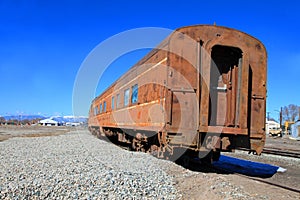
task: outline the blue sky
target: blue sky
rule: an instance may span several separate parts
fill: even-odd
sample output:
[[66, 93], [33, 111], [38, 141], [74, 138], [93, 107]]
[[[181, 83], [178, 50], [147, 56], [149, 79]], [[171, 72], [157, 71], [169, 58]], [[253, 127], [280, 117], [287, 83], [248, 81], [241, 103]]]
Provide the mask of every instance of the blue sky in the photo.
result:
[[[0, 0], [0, 83], [1, 87], [0, 110], [0, 115], [24, 113], [22, 114], [35, 114], [39, 113], [48, 115], [65, 114], [72, 114], [72, 95], [75, 78], [82, 63], [87, 56], [99, 43], [116, 34], [131, 29], [143, 27], [159, 27], [173, 29], [183, 26], [198, 24], [216, 24], [237, 29], [247, 33], [257, 38], [264, 43], [268, 52], [268, 90], [267, 109], [273, 117], [278, 118], [278, 113], [274, 110], [279, 110], [281, 106], [292, 104], [300, 105], [299, 81], [300, 67], [300, 42], [299, 35], [300, 25], [299, 6], [298, 1], [234, 1], [173, 1], [169, 0], [163, 1], [154, 0], [150, 1], [83, 1], [79, 0], [69, 1]], [[111, 82], [115, 80], [133, 64], [142, 57], [146, 51], [137, 51], [125, 59], [123, 65], [112, 65], [105, 74], [98, 87], [97, 91], [101, 91]], [[87, 116], [88, 108], [82, 114]]]

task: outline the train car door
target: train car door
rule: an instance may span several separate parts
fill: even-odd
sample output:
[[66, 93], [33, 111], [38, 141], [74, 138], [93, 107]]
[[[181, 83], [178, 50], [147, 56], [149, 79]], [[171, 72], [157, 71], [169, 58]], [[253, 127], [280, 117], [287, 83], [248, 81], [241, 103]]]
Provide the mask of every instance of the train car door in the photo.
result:
[[238, 48], [226, 46], [217, 45], [212, 48], [211, 57], [210, 82], [210, 90], [209, 119], [209, 126], [220, 126], [233, 127], [237, 125], [236, 120], [239, 107], [239, 101], [241, 82], [241, 73], [242, 51]]
[[198, 116], [197, 118], [198, 110], [198, 105], [197, 101], [196, 94], [194, 90], [188, 89], [182, 90], [184, 89], [178, 90], [174, 89], [170, 91], [171, 99], [171, 110], [170, 114], [171, 116], [170, 121], [172, 126], [174, 130], [178, 130], [175, 132], [181, 133], [192, 132], [198, 129], [197, 124]]

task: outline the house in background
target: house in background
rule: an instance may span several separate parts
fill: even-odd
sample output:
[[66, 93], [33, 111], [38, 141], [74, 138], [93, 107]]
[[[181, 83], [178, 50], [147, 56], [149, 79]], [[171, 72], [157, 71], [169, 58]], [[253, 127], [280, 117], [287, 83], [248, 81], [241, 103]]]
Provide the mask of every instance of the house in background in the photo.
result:
[[88, 118], [87, 117], [79, 116], [52, 116], [52, 117], [45, 119], [39, 121], [39, 125], [48, 126], [85, 126], [87, 123]]
[[266, 120], [266, 124], [265, 129], [266, 127], [265, 131], [266, 129], [266, 135], [270, 134], [270, 129], [271, 131], [278, 130], [281, 128], [279, 123], [275, 121], [271, 120]]
[[39, 121], [39, 125], [46, 126], [60, 126], [61, 124], [57, 121], [54, 120], [50, 118], [46, 119], [44, 119]]

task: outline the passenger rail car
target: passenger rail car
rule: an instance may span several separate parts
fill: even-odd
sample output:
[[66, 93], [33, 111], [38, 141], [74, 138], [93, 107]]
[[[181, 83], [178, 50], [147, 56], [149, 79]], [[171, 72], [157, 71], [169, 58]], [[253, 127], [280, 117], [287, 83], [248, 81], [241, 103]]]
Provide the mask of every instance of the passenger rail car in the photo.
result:
[[217, 159], [221, 151], [232, 151], [237, 148], [241, 148], [261, 154], [265, 141], [266, 86], [267, 55], [264, 45], [253, 37], [247, 34], [230, 28], [206, 25], [198, 25], [179, 28], [169, 36], [101, 94], [92, 101], [89, 114], [89, 130], [98, 137], [105, 136], [115, 143], [127, 146], [132, 150], [150, 152], [160, 157], [167, 157], [171, 158], [180, 152], [186, 152], [197, 155], [202, 158]]

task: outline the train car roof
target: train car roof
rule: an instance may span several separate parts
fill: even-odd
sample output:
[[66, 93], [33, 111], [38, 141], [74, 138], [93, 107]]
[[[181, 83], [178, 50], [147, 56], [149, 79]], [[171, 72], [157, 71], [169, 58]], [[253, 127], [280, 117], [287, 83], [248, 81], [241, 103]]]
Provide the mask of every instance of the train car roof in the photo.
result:
[[200, 27], [204, 29], [206, 28], [210, 28], [215, 27], [215, 28], [228, 30], [241, 33], [241, 34], [246, 35], [251, 38], [262, 44], [264, 46], [262, 42], [260, 40], [253, 36], [247, 33], [236, 29], [223, 26], [215, 25], [203, 24], [200, 24], [196, 25], [192, 25], [180, 27], [176, 29], [175, 30], [172, 34], [177, 31], [181, 32], [181, 31], [192, 28], [198, 28]]
[[259, 43], [264, 50], [265, 52], [266, 50], [266, 49], [263, 43], [259, 40], [253, 36], [242, 31], [236, 29], [223, 26], [212, 25], [204, 24], [200, 24], [196, 25], [192, 25], [180, 27], [176, 29], [160, 43], [148, 53], [135, 64], [126, 72], [118, 78], [107, 88], [100, 94], [96, 97], [94, 98], [92, 102], [101, 97], [103, 94], [116, 85], [119, 80], [123, 78], [133, 70], [140, 65], [144, 63], [150, 58], [158, 51], [164, 46], [168, 44], [170, 42], [170, 38], [178, 32], [184, 33], [186, 31], [190, 29], [194, 29], [200, 28], [204, 30], [214, 28], [222, 30], [235, 31], [233, 32], [239, 33], [246, 36]]

